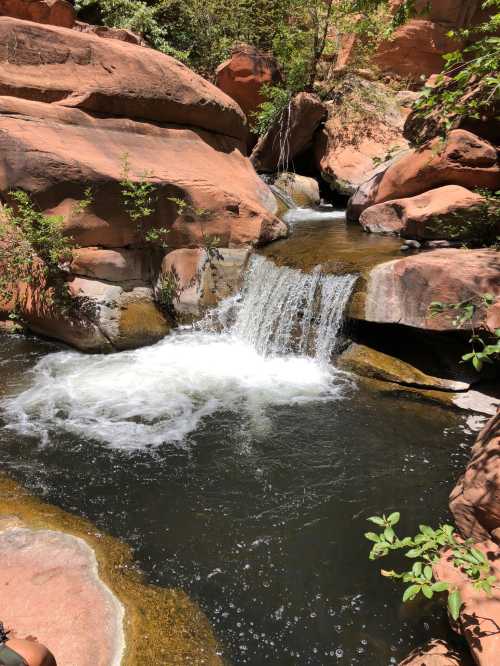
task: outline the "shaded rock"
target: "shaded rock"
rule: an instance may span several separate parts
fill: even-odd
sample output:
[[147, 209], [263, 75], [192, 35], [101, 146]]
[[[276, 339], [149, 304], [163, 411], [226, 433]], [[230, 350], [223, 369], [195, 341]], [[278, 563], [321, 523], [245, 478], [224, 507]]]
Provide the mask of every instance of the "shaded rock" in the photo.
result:
[[500, 535], [498, 531], [500, 527], [500, 410], [493, 419], [489, 421], [478, 437], [472, 449], [472, 454], [464, 475], [460, 478], [450, 496], [450, 509], [453, 515], [457, 526], [464, 537], [482, 541], [489, 538], [495, 533], [494, 539], [500, 543]]
[[477, 218], [479, 222], [483, 209], [481, 205], [485, 203], [485, 199], [479, 195], [459, 186], [451, 185], [431, 190], [423, 194], [412, 197], [393, 200], [371, 206], [362, 213], [359, 220], [361, 225], [365, 230], [376, 233], [394, 233], [406, 238], [422, 240], [431, 239], [446, 239], [450, 228], [453, 233], [452, 237], [457, 239], [461, 227]]
[[488, 142], [464, 130], [452, 130], [445, 141], [438, 137], [418, 149], [411, 151], [392, 163], [376, 181], [372, 181], [369, 187], [364, 184], [362, 193], [356, 194], [350, 208], [353, 217], [361, 208], [395, 199], [411, 197], [444, 185], [459, 185], [471, 189], [482, 187], [496, 190], [500, 184], [500, 168], [496, 149]]
[[356, 310], [349, 313], [355, 318], [374, 322], [398, 324], [435, 331], [456, 331], [451, 318], [444, 314], [436, 317], [430, 317], [429, 307], [431, 302], [457, 303], [469, 299], [480, 299], [483, 294], [492, 293], [498, 302], [487, 310], [487, 315], [479, 309], [473, 323], [476, 327], [484, 322], [491, 330], [500, 327], [500, 256], [495, 250], [442, 249], [418, 254], [377, 265], [369, 272], [364, 300], [358, 297]]
[[147, 44], [142, 37], [128, 29], [94, 25], [80, 21], [76, 21], [74, 27], [75, 30], [85, 33], [91, 33], [106, 39], [113, 39], [141, 46], [147, 46]]
[[123, 626], [124, 611], [120, 602], [98, 576], [96, 555], [93, 550], [82, 540], [61, 532], [20, 528], [12, 528], [0, 532], [0, 556], [2, 563], [0, 574], [0, 587], [9, 589], [8, 603], [2, 604], [2, 619], [7, 626], [14, 628], [16, 638], [31, 635], [36, 629], [38, 639], [49, 647], [56, 657], [58, 666], [107, 666], [120, 663], [125, 645]]
[[242, 249], [236, 250], [221, 248], [217, 250], [217, 254], [209, 258], [208, 253], [203, 249], [180, 249], [169, 253], [163, 260], [161, 272], [162, 276], [170, 275], [174, 280], [178, 297], [173, 300], [174, 309], [181, 315], [189, 318], [202, 316], [207, 309], [217, 304], [224, 299], [237, 293], [241, 286], [244, 272], [250, 252]]
[[[317, 166], [323, 178], [332, 188], [342, 194], [353, 194], [360, 185], [373, 175], [378, 161], [384, 162], [396, 154], [409, 147], [402, 134], [405, 116], [398, 101], [394, 97], [382, 84], [367, 81], [358, 77], [345, 80], [339, 93], [339, 101], [327, 102], [328, 116], [324, 127], [316, 137], [315, 146], [315, 154]], [[356, 104], [350, 105], [348, 100], [354, 95], [356, 99]], [[362, 105], [362, 111], [356, 108]]]
[[72, 28], [75, 23], [75, 10], [72, 4], [65, 0], [0, 0], [0, 16], [6, 16], [43, 24], [48, 24], [65, 28]]
[[101, 280], [122, 283], [133, 282], [150, 283], [153, 275], [153, 266], [152, 258], [149, 253], [143, 250], [84, 248], [79, 248], [73, 252], [73, 258], [70, 268], [71, 272], [75, 275]]
[[352, 343], [348, 349], [339, 356], [336, 364], [339, 368], [351, 371], [362, 376], [412, 387], [454, 392], [465, 391], [469, 388], [469, 384], [430, 376], [422, 372], [408, 363], [399, 359], [363, 345]]
[[426, 19], [416, 18], [410, 20], [395, 30], [391, 38], [382, 42], [373, 57], [373, 63], [384, 73], [390, 73], [406, 78], [418, 79], [422, 76], [427, 77], [433, 74], [441, 72], [445, 63], [443, 57], [446, 54], [454, 51], [461, 46], [459, 42], [449, 36], [450, 26]]
[[[461, 570], [453, 566], [453, 556], [449, 551], [445, 551], [438, 563], [433, 566], [436, 579], [446, 581], [459, 590], [462, 599], [463, 605], [456, 628], [461, 633], [468, 643], [476, 666], [494, 666], [498, 661], [498, 647], [500, 620], [500, 586], [495, 583], [491, 597], [473, 587], [472, 583]], [[500, 557], [498, 545], [490, 541], [485, 541], [474, 546], [485, 554], [491, 565], [492, 575], [496, 575], [497, 581], [500, 581]]]
[[176, 60], [155, 50], [141, 48], [117, 40], [101, 39], [97, 35], [51, 26], [44, 26], [2, 16], [0, 20], [0, 94], [59, 104], [101, 114], [198, 127], [244, 141], [247, 133], [245, 117], [236, 103], [216, 87]]
[[275, 180], [273, 184], [290, 197], [297, 206], [303, 208], [312, 208], [320, 204], [320, 193], [318, 181], [312, 178], [292, 173], [283, 173]]
[[277, 62], [275, 58], [258, 50], [254, 46], [242, 45], [234, 49], [230, 59], [219, 65], [216, 71], [216, 85], [225, 93], [237, 102], [251, 122], [252, 115], [257, 112], [259, 107], [265, 100], [261, 93], [262, 87], [266, 85], [277, 85], [281, 80], [281, 73]]
[[399, 666], [473, 666], [469, 656], [458, 651], [453, 647], [444, 641], [440, 640], [432, 640], [425, 645], [414, 650], [407, 658], [400, 662]]
[[83, 351], [92, 352], [112, 351], [136, 348], [157, 342], [170, 331], [171, 323], [162, 311], [156, 305], [153, 287], [130, 287], [102, 282], [81, 277], [76, 277], [68, 283], [69, 292], [74, 302], [74, 307], [66, 312], [60, 312], [57, 308], [49, 306], [39, 299], [38, 294], [27, 293], [21, 301], [21, 311], [31, 330], [37, 333], [63, 341]]
[[313, 94], [302, 92], [294, 97], [280, 118], [258, 142], [251, 155], [251, 160], [257, 171], [271, 173], [282, 171], [293, 170], [293, 160], [312, 146], [314, 134], [321, 122], [325, 119], [327, 112], [325, 105]]

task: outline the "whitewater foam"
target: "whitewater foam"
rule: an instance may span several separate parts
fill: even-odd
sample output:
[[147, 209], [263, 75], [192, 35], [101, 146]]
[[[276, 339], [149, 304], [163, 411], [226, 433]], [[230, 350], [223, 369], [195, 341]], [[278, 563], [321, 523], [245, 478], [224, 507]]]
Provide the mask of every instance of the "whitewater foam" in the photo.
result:
[[170, 443], [181, 444], [199, 425], [202, 419], [221, 410], [246, 414], [250, 422], [257, 422], [268, 406], [341, 398], [347, 380], [342, 374], [321, 366], [311, 358], [294, 356], [266, 358], [258, 354], [249, 344], [225, 335], [196, 332], [173, 334], [154, 346], [116, 354], [92, 356], [70, 351], [51, 354], [43, 358], [33, 370], [33, 382], [31, 388], [3, 402], [4, 414], [9, 423], [8, 428], [49, 441], [52, 432], [65, 431], [86, 439], [94, 439], [111, 447], [133, 449]]

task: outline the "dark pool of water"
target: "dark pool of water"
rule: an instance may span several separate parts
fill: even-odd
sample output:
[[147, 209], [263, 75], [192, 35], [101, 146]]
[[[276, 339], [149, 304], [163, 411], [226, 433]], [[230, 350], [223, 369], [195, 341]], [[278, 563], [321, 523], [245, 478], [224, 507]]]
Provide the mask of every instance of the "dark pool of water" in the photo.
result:
[[[233, 664], [315, 665], [332, 664], [386, 666], [405, 656], [413, 646], [448, 633], [444, 609], [431, 605], [402, 606], [400, 589], [379, 575], [379, 563], [368, 562], [368, 544], [363, 537], [368, 516], [398, 509], [402, 512], [402, 532], [413, 531], [420, 522], [434, 523], [447, 517], [447, 498], [452, 485], [464, 466], [471, 437], [463, 430], [463, 418], [442, 409], [347, 388], [343, 400], [267, 406], [265, 428], [250, 424], [248, 413], [221, 409], [207, 418], [183, 443], [127, 452], [58, 429], [43, 446], [40, 439], [2, 429], [2, 467], [46, 500], [94, 521], [99, 527], [127, 541], [135, 550], [136, 557], [151, 582], [185, 589], [204, 609], [221, 641], [227, 660]], [[2, 395], [14, 394], [31, 382], [28, 372], [35, 362], [54, 348], [48, 343], [0, 337], [0, 382]]]

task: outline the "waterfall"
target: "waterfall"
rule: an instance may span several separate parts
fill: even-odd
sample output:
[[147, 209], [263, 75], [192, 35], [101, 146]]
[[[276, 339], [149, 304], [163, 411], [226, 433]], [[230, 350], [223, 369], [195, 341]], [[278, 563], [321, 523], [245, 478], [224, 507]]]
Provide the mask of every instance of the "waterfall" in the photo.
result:
[[311, 273], [307, 273], [286, 267], [280, 267], [261, 256], [254, 256], [247, 271], [242, 296], [231, 331], [236, 337], [249, 343], [262, 355], [283, 355], [294, 353], [311, 356], [322, 363], [328, 363], [337, 345], [343, 321], [343, 314], [357, 277], [353, 275], [324, 275], [318, 269]]

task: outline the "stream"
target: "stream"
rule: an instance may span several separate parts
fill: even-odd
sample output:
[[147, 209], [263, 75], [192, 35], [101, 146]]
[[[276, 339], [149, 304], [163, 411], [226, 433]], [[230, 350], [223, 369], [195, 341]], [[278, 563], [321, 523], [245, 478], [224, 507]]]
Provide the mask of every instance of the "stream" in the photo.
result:
[[[356, 274], [326, 275], [315, 270], [307, 274], [256, 256], [251, 263], [242, 294], [224, 303], [198, 327], [180, 330], [151, 347], [118, 354], [88, 356], [40, 339], [0, 336], [0, 399], [2, 426], [2, 468], [47, 501], [92, 520], [98, 527], [128, 542], [149, 582], [185, 590], [203, 608], [213, 626], [228, 664], [316, 665], [333, 664], [383, 666], [396, 663], [414, 647], [432, 637], [447, 637], [450, 632], [443, 607], [435, 603], [403, 606], [399, 587], [379, 575], [380, 564], [368, 562], [369, 543], [363, 538], [369, 515], [401, 510], [401, 532], [408, 533], [422, 523], [447, 519], [447, 496], [464, 466], [473, 437], [461, 415], [435, 406], [384, 396], [357, 385], [356, 379], [327, 363], [341, 338], [342, 314], [356, 279]], [[338, 238], [349, 233], [339, 216], [328, 222], [321, 218], [322, 233]], [[265, 254], [290, 251], [275, 243]], [[393, 252], [383, 238], [380, 253]], [[307, 233], [316, 234], [312, 214]]]

